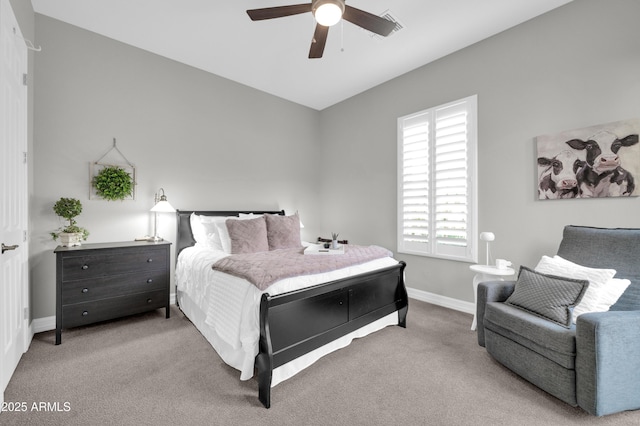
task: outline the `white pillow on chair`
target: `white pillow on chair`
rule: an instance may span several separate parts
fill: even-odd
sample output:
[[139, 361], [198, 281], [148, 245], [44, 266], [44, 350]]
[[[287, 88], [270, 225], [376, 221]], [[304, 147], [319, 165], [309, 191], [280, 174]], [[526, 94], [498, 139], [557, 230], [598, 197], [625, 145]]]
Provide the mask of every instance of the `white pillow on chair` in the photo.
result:
[[581, 301], [573, 310], [573, 323], [575, 323], [578, 316], [585, 313], [592, 312], [606, 312], [619, 298], [630, 284], [630, 280], [613, 278], [616, 273], [615, 269], [600, 269], [587, 267], [574, 263], [556, 255], [552, 258], [548, 256], [543, 256], [535, 269], [538, 272], [576, 279], [585, 279], [589, 281], [589, 285]]

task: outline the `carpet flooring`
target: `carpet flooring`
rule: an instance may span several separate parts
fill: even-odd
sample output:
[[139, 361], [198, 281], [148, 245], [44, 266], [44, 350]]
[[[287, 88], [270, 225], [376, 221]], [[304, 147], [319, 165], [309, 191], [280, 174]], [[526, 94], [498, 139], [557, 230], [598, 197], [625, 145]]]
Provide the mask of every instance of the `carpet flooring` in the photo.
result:
[[640, 425], [640, 411], [626, 412], [598, 418], [565, 404], [518, 377], [492, 359], [477, 343], [475, 333], [469, 330], [472, 316], [418, 301], [410, 300], [407, 328], [389, 327], [354, 342], [348, 347], [324, 357], [309, 368], [272, 389], [272, 407], [267, 410], [258, 401], [256, 379], [241, 382], [237, 371], [225, 365], [207, 342], [174, 305], [170, 319], [165, 319], [163, 310], [91, 326], [64, 330], [60, 347], [54, 345], [54, 332], [38, 333], [22, 359], [5, 392], [5, 401], [24, 407], [24, 411], [3, 412], [0, 416], [1, 425], [395, 425]]

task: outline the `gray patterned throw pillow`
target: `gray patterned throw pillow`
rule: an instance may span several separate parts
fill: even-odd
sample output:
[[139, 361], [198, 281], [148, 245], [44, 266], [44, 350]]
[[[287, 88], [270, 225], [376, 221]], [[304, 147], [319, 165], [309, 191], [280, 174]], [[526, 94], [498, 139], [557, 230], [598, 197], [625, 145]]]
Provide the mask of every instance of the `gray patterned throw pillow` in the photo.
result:
[[512, 305], [570, 329], [573, 308], [580, 302], [589, 284], [588, 280], [580, 280], [539, 273], [521, 265], [514, 292], [504, 303]]

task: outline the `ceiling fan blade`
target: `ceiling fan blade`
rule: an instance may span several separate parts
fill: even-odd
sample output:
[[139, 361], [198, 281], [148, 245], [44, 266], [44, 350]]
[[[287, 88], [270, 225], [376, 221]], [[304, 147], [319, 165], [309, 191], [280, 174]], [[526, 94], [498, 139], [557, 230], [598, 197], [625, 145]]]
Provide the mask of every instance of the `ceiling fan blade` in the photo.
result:
[[284, 17], [309, 12], [313, 9], [310, 2], [305, 4], [300, 4], [274, 7], [257, 9], [247, 10], [247, 13], [252, 21], [270, 19]]
[[345, 10], [342, 18], [348, 21], [367, 30], [382, 36], [388, 36], [396, 26], [394, 22], [353, 7], [345, 5]]
[[314, 33], [309, 53], [309, 58], [322, 58], [326, 42], [329, 29], [329, 27], [323, 26], [317, 23]]

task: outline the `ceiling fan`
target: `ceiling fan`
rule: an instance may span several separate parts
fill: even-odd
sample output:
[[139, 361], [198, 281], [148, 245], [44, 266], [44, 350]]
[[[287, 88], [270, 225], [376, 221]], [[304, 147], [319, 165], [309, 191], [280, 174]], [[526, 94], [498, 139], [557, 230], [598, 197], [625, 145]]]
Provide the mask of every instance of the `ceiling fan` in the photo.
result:
[[383, 36], [388, 36], [396, 26], [395, 22], [383, 18], [362, 10], [346, 5], [344, 0], [314, 0], [310, 3], [246, 10], [252, 21], [271, 19], [312, 12], [317, 23], [309, 52], [309, 58], [321, 58], [325, 47], [329, 27], [336, 24], [343, 19], [374, 33]]

